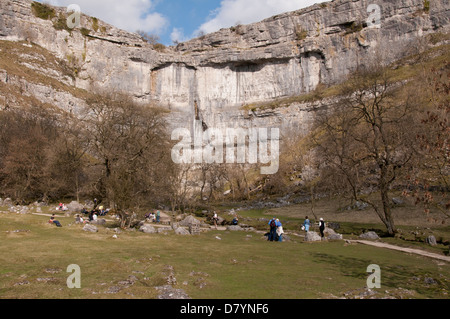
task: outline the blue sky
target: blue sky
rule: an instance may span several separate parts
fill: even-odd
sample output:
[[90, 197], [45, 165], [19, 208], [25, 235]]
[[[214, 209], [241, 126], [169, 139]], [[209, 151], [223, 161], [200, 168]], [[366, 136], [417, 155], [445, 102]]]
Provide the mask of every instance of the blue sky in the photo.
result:
[[180, 42], [185, 41], [197, 36], [199, 32], [209, 33], [238, 24], [246, 24], [256, 22], [274, 15], [306, 7], [315, 3], [326, 2], [325, 0], [43, 0], [49, 4], [65, 7], [71, 4], [77, 4], [83, 13], [96, 17], [117, 27], [133, 32], [139, 30], [158, 35], [162, 44], [171, 45], [175, 40]]

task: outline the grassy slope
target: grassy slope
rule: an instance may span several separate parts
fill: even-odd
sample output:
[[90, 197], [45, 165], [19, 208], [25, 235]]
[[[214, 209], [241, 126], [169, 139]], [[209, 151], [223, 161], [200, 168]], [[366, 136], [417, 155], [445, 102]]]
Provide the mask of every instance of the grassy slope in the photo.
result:
[[[262, 235], [256, 233], [211, 231], [198, 236], [185, 236], [123, 232], [116, 239], [112, 238], [113, 232], [102, 227], [97, 234], [83, 232], [80, 226], [70, 225], [72, 218], [58, 217], [65, 227], [57, 228], [48, 224], [45, 216], [10, 214], [0, 214], [0, 298], [154, 298], [158, 295], [154, 287], [165, 284], [164, 272], [167, 265], [172, 266], [177, 280], [176, 288], [183, 288], [192, 298], [217, 299], [265, 299], [328, 298], [341, 297], [345, 292], [364, 288], [367, 278], [366, 267], [371, 264], [379, 264], [382, 270], [382, 289], [378, 290], [378, 296], [391, 295], [405, 297], [403, 289], [412, 290], [406, 297], [423, 298], [447, 298], [450, 274], [448, 265], [421, 257], [362, 245], [348, 245], [343, 242], [333, 242], [308, 244], [296, 237], [291, 242], [278, 243], [265, 241]], [[78, 264], [81, 268], [81, 289], [68, 289], [66, 285], [67, 274], [66, 269], [69, 264]], [[107, 293], [110, 288], [117, 287], [132, 274], [139, 279], [135, 284], [114, 294]], [[436, 280], [436, 284], [424, 285], [424, 277], [430, 277]], [[49, 273], [49, 269], [59, 269], [58, 273]], [[47, 283], [39, 278], [51, 278]], [[20, 229], [28, 232], [11, 232]], [[207, 284], [200, 289], [202, 283]]]

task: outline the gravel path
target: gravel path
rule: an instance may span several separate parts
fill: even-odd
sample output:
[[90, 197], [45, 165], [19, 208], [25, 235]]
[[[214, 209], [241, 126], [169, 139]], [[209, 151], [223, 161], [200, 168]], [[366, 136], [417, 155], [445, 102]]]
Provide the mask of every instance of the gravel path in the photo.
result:
[[349, 240], [350, 242], [354, 242], [362, 244], [369, 245], [377, 247], [390, 249], [404, 252], [414, 254], [421, 255], [423, 256], [441, 260], [443, 261], [450, 262], [450, 256], [446, 256], [433, 253], [417, 249], [407, 248], [384, 243], [371, 241], [361, 240]]

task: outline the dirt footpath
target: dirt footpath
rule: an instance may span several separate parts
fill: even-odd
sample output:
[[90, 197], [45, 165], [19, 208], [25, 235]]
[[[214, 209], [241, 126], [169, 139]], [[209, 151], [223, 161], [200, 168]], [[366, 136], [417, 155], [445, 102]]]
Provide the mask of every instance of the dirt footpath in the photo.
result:
[[379, 242], [368, 241], [364, 240], [350, 240], [348, 241], [353, 242], [372, 246], [389, 249], [400, 251], [413, 254], [421, 255], [423, 256], [441, 260], [443, 261], [450, 262], [450, 256], [446, 256], [433, 253], [417, 249], [407, 248]]

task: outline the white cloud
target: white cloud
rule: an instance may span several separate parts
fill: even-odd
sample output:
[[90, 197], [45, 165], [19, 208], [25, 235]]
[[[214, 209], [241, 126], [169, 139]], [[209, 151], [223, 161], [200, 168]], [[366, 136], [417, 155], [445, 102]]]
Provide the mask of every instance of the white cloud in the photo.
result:
[[200, 26], [197, 32], [202, 32], [209, 33], [238, 24], [247, 24], [257, 22], [269, 17], [285, 12], [297, 10], [318, 3], [324, 2], [328, 0], [223, 0], [220, 7], [211, 14], [212, 18]]
[[170, 35], [172, 42], [182, 42], [186, 40], [186, 38], [184, 35], [184, 30], [181, 28], [173, 28], [171, 35]]
[[160, 14], [153, 11], [155, 0], [70, 0], [52, 0], [48, 2], [53, 5], [66, 7], [71, 4], [77, 4], [81, 9], [82, 13], [98, 18], [110, 24], [122, 29], [132, 32], [139, 30], [143, 30], [150, 33], [158, 33], [168, 26], [169, 22], [167, 18]]

